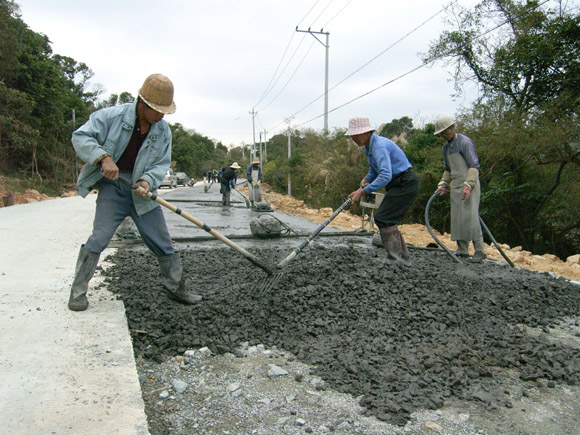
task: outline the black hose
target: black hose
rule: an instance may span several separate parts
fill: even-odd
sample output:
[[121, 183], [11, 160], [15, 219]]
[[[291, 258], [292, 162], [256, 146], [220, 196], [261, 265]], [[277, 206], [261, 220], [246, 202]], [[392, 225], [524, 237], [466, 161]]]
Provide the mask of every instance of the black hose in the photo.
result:
[[426, 207], [425, 212], [425, 221], [428, 231], [437, 244], [450, 256], [452, 257], [454, 261], [459, 263], [460, 261], [435, 235], [430, 225], [429, 218], [429, 212], [430, 206], [432, 201], [442, 193], [438, 189], [432, 196], [429, 200]]
[[492, 241], [494, 245], [498, 250], [502, 256], [511, 267], [516, 267], [513, 263], [507, 256], [501, 248], [496, 241], [494, 237], [480, 216], [479, 218], [480, 222], [482, 226]]

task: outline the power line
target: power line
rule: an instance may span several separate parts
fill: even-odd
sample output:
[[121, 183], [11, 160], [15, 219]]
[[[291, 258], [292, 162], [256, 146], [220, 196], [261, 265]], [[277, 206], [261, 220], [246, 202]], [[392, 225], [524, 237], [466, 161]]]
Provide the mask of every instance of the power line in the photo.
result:
[[[409, 36], [414, 33], [445, 10], [445, 6], [435, 14], [392, 44], [350, 74], [340, 81], [331, 87], [328, 92], [330, 92], [360, 71], [366, 67], [378, 58], [394, 47], [405, 39]], [[322, 98], [326, 94], [322, 94], [302, 108], [292, 114], [291, 116], [294, 116], [301, 112]], [[454, 4], [455, 3], [459, 0], [455, 0]]]
[[[258, 106], [261, 102], [272, 89], [280, 78], [283, 73], [283, 71], [274, 83], [274, 80], [290, 46], [295, 35], [293, 31], [291, 37], [287, 45], [273, 74], [264, 92], [257, 102], [254, 105], [254, 107]], [[298, 25], [305, 19], [321, 0], [317, 0], [300, 21]]]
[[[426, 66], [430, 65], [443, 58], [450, 53], [444, 53], [428, 61], [421, 64], [391, 80], [388, 81], [367, 92], [356, 97], [328, 111], [327, 113], [331, 113], [356, 101], [410, 74]], [[473, 38], [474, 41], [479, 39], [485, 36], [510, 22], [510, 20], [507, 20]], [[321, 114], [311, 119], [296, 126], [296, 128], [309, 123], [325, 115]], [[545, 0], [532, 9], [537, 9], [550, 1], [551, 0]], [[518, 18], [530, 11], [525, 11], [513, 18]], [[272, 131], [283, 123], [281, 122], [269, 130]]]

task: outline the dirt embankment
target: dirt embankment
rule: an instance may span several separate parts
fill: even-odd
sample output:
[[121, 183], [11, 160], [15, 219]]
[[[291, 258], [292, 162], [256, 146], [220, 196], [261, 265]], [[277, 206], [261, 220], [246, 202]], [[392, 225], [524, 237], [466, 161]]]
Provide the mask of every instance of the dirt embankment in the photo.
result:
[[[521, 246], [513, 247], [500, 243], [501, 247], [513, 263], [518, 267], [539, 272], [552, 272], [557, 275], [574, 280], [580, 280], [580, 253], [569, 257], [563, 261], [553, 254], [534, 255], [530, 252], [523, 250]], [[303, 201], [287, 195], [283, 195], [272, 192], [266, 184], [265, 189], [265, 194], [273, 209], [285, 213], [298, 215], [316, 223], [323, 223], [333, 212], [332, 208], [312, 209], [308, 208]], [[424, 225], [416, 224], [399, 226], [407, 243], [417, 246], [425, 247], [434, 241]], [[349, 211], [344, 211], [334, 219], [330, 226], [344, 230], [355, 230], [361, 227], [362, 221], [361, 216], [352, 215]], [[442, 234], [437, 231], [433, 230], [442, 243], [452, 250], [456, 249], [456, 243], [451, 240], [450, 234], [446, 233]], [[501, 261], [505, 261], [501, 255], [494, 246], [486, 244], [486, 253], [489, 258]], [[473, 247], [471, 246], [470, 251], [473, 255]]]

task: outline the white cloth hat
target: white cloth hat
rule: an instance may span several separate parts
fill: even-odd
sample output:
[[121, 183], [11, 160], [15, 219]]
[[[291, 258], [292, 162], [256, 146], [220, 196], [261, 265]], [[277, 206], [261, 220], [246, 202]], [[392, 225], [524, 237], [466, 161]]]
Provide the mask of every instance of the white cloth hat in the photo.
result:
[[438, 135], [439, 134], [448, 128], [455, 124], [455, 123], [452, 118], [451, 118], [447, 116], [439, 116], [435, 122], [434, 127], [435, 128], [434, 135]]
[[366, 117], [355, 117], [349, 120], [349, 127], [345, 135], [352, 136], [376, 130], [371, 126], [369, 119]]
[[231, 165], [229, 166], [234, 169], [239, 169], [241, 168], [237, 162], [235, 162]]

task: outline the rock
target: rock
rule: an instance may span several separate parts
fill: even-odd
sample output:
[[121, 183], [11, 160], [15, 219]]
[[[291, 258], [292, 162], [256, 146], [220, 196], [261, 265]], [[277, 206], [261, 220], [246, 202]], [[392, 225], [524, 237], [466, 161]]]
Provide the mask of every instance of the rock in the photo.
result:
[[283, 376], [288, 375], [288, 372], [280, 367], [274, 364], [269, 364], [270, 369], [268, 372], [268, 376], [270, 377]]
[[522, 251], [523, 247], [522, 249], [522, 246], [517, 246], [511, 249], [512, 252], [518, 252]]
[[577, 255], [574, 255], [567, 257], [566, 262], [568, 264], [580, 264], [580, 254], [575, 254]]
[[544, 254], [543, 257], [548, 260], [552, 262], [559, 262], [560, 260], [560, 258], [555, 255], [551, 254]]
[[425, 429], [436, 431], [440, 432], [444, 428], [440, 425], [434, 422], [430, 422], [430, 421], [424, 424]]
[[297, 418], [296, 423], [298, 426], [302, 426], [306, 424], [306, 421], [303, 419], [298, 419]]
[[172, 383], [173, 389], [178, 393], [183, 393], [187, 390], [188, 384], [180, 380], [174, 380]]
[[232, 393], [233, 392], [239, 389], [242, 386], [238, 383], [231, 383], [227, 388], [228, 392]]
[[169, 392], [166, 390], [162, 391], [159, 395], [159, 398], [164, 399], [168, 398], [169, 396]]
[[203, 347], [198, 350], [200, 356], [205, 357], [210, 356], [212, 352], [211, 351], [208, 347]]

